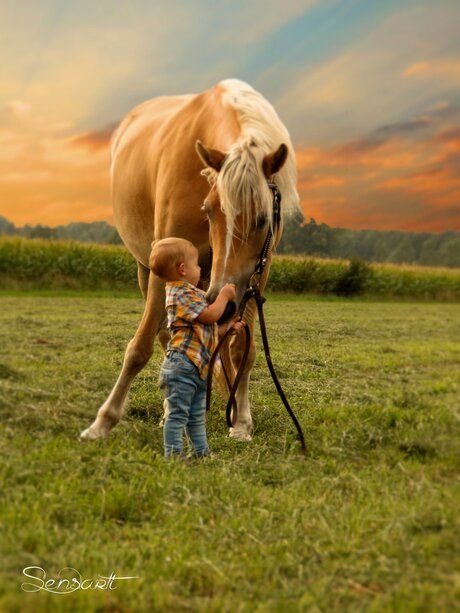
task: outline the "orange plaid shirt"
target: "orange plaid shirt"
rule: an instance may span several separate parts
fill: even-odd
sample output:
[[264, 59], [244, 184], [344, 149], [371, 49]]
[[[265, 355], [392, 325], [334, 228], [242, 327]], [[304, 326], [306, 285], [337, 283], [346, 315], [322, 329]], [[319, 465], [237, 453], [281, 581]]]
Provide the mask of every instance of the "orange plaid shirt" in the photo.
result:
[[212, 354], [218, 343], [217, 324], [203, 324], [195, 320], [208, 305], [205, 298], [205, 293], [188, 282], [176, 281], [166, 283], [165, 291], [166, 295], [167, 324], [171, 337], [166, 351], [176, 350], [184, 354], [197, 366], [201, 378], [206, 379]]

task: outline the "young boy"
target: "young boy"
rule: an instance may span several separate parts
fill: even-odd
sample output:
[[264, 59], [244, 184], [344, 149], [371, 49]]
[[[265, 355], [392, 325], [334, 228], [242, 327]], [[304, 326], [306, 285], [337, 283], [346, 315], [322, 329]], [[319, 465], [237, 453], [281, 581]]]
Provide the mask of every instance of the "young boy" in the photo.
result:
[[[168, 238], [153, 242], [150, 257], [150, 269], [165, 282], [167, 323], [171, 336], [160, 372], [160, 386], [165, 394], [167, 406], [167, 414], [164, 425], [164, 445], [166, 457], [182, 453], [184, 427], [191, 440], [197, 456], [202, 457], [209, 453], [205, 424], [207, 375], [210, 360], [217, 343], [217, 327], [215, 323], [223, 314], [228, 302], [235, 299], [235, 285], [226, 283], [213, 304], [207, 304], [204, 292], [196, 287], [200, 278], [200, 268], [198, 264], [198, 252], [194, 245], [187, 240], [178, 238]], [[233, 325], [237, 332], [243, 323], [238, 323]]]

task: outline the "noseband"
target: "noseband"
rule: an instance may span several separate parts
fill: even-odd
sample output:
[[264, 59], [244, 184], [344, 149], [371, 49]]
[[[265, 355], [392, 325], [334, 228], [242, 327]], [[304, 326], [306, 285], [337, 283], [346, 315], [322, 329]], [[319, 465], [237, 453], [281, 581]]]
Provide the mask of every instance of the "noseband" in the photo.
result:
[[[266, 330], [263, 305], [266, 300], [261, 294], [259, 284], [267, 263], [273, 238], [277, 234], [281, 219], [281, 194], [277, 185], [273, 182], [269, 182], [268, 186], [273, 193], [273, 207], [272, 222], [270, 226], [255, 269], [249, 280], [239, 308], [239, 314], [242, 319], [248, 302], [253, 297], [257, 306], [261, 333], [267, 365], [278, 393], [296, 428], [300, 442], [303, 454], [306, 455], [306, 446], [302, 429], [288, 402], [283, 390], [276, 375], [271, 359]], [[235, 395], [246, 364], [250, 346], [250, 331], [245, 325], [246, 341], [244, 351], [233, 385], [222, 363], [222, 368], [230, 394], [227, 404], [226, 415], [227, 424], [230, 428], [235, 425], [238, 411]], [[210, 360], [207, 388], [206, 411], [210, 408], [212, 384], [212, 376], [214, 364], [219, 353], [220, 348], [230, 334], [230, 329], [220, 340]], [[210, 252], [212, 267], [212, 248]]]

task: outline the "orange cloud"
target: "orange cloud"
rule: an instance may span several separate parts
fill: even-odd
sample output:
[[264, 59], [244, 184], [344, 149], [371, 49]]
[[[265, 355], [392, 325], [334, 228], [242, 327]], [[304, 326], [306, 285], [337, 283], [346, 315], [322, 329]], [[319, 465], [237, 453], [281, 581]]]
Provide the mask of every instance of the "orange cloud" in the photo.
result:
[[447, 169], [434, 168], [433, 169], [406, 174], [388, 179], [378, 185], [385, 189], [400, 189], [409, 192], [419, 193], [432, 192], [438, 193], [443, 189], [451, 189], [460, 186], [460, 178], [451, 176]]
[[109, 181], [109, 154], [103, 136], [106, 132], [97, 133], [96, 137], [88, 135], [69, 137], [61, 135], [68, 129], [68, 123], [48, 124], [30, 115], [23, 113], [15, 116], [22, 121], [0, 131], [0, 214], [6, 217], [17, 225], [32, 224], [57, 225], [77, 221], [112, 220]]
[[429, 63], [427, 62], [417, 62], [419, 63], [415, 63], [410, 66], [403, 72], [403, 76], [411, 76], [415, 74], [427, 73], [429, 70]]
[[329, 175], [322, 174], [322, 175], [317, 174], [315, 175], [302, 174], [299, 178], [299, 187], [300, 189], [304, 188], [308, 189], [313, 190], [323, 189], [333, 187], [340, 187], [345, 183], [345, 179], [337, 176]]
[[326, 149], [306, 148], [298, 151], [299, 189], [303, 210], [306, 218], [313, 217], [318, 221], [333, 226], [357, 228], [398, 229], [431, 231], [460, 230], [460, 174], [458, 170], [460, 141], [460, 128], [448, 128], [427, 139], [415, 140], [397, 135], [384, 139], [373, 136]]
[[117, 125], [118, 124], [111, 124], [104, 129], [99, 131], [87, 132], [72, 139], [72, 144], [89, 148], [91, 150], [96, 150], [105, 149], [109, 147], [112, 134]]
[[436, 136], [435, 141], [442, 143], [446, 143], [449, 148], [456, 149], [460, 148], [460, 128], [456, 127], [458, 128], [453, 128], [445, 130], [441, 132]]
[[411, 77], [426, 78], [441, 77], [457, 83], [460, 81], [460, 60], [457, 58], [450, 58], [446, 59], [429, 61], [421, 61], [410, 65], [403, 71], [402, 76], [407, 77]]
[[30, 116], [31, 110], [31, 106], [30, 104], [20, 100], [13, 100], [6, 105], [6, 109], [10, 116], [16, 119], [24, 119]]

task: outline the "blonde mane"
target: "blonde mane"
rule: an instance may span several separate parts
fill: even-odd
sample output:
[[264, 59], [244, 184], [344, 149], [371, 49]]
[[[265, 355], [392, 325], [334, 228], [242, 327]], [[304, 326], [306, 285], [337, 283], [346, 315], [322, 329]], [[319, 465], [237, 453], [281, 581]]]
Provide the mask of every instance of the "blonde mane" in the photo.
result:
[[[272, 219], [272, 195], [262, 169], [263, 158], [268, 154], [274, 152], [283, 142], [288, 148], [288, 156], [285, 164], [274, 178], [282, 195], [282, 204], [281, 209], [285, 217], [293, 214], [299, 210], [299, 198], [296, 188], [297, 179], [295, 155], [289, 134], [273, 107], [265, 98], [246, 83], [235, 79], [220, 81], [219, 86], [223, 91], [222, 101], [236, 111], [241, 129], [241, 136], [232, 146], [228, 152], [224, 163], [217, 177], [217, 185], [222, 209], [225, 213], [230, 236], [234, 233], [236, 217], [241, 214], [243, 227], [246, 238], [250, 230], [249, 220], [254, 215], [264, 214]], [[237, 202], [240, 208], [234, 208]]]

